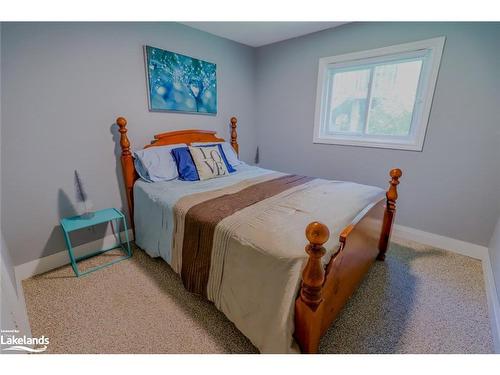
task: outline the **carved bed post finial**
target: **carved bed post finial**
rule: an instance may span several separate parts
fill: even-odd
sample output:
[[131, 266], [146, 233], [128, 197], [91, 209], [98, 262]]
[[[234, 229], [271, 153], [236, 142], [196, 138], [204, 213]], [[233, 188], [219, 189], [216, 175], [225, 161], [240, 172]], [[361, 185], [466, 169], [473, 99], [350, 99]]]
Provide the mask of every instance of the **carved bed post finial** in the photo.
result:
[[122, 156], [131, 154], [130, 149], [130, 142], [127, 136], [127, 133], [128, 129], [126, 128], [127, 122], [127, 120], [123, 117], [118, 117], [116, 121], [116, 123], [119, 127], [120, 137], [120, 144], [122, 151]]
[[132, 154], [130, 150], [130, 142], [127, 136], [127, 120], [123, 117], [118, 117], [116, 120], [116, 124], [118, 125], [120, 134], [121, 158], [122, 169], [126, 195], [129, 212], [129, 215], [131, 227], [134, 231], [133, 206], [133, 186], [136, 179], [136, 174], [134, 166], [133, 158]]
[[298, 342], [303, 353], [317, 353], [321, 336], [321, 329], [324, 309], [328, 307], [324, 305], [322, 289], [325, 282], [325, 271], [321, 259], [326, 251], [322, 245], [328, 241], [330, 234], [327, 226], [319, 222], [312, 222], [307, 226], [305, 231], [307, 239], [309, 242], [305, 249], [309, 256], [305, 267], [302, 273], [302, 280], [299, 297], [295, 301], [295, 330], [294, 335]]
[[307, 239], [309, 243], [304, 250], [310, 255], [302, 274], [302, 285], [300, 293], [300, 296], [304, 303], [308, 305], [313, 310], [315, 310], [322, 300], [322, 296], [321, 291], [325, 276], [325, 272], [321, 260], [326, 251], [322, 244], [327, 242], [330, 234], [327, 226], [319, 222], [312, 222], [307, 226], [305, 231]]
[[400, 183], [398, 179], [402, 176], [402, 172], [401, 170], [396, 168], [390, 171], [390, 175], [391, 179], [389, 188], [386, 194], [387, 200], [393, 202], [395, 207], [395, 203], [398, 197], [397, 189], [397, 185]]
[[236, 117], [232, 117], [230, 120], [231, 124], [231, 145], [237, 154], [239, 154], [239, 146], [237, 140], [237, 133], [236, 129], [237, 125], [237, 119]]
[[399, 179], [402, 175], [402, 171], [397, 168], [390, 170], [391, 181], [389, 181], [390, 185], [388, 190], [386, 193], [386, 206], [383, 221], [382, 227], [382, 231], [379, 242], [379, 253], [377, 259], [382, 261], [385, 260], [385, 256], [388, 246], [390, 238], [394, 217], [396, 210], [396, 201], [398, 197], [397, 186], [400, 182], [399, 183]]

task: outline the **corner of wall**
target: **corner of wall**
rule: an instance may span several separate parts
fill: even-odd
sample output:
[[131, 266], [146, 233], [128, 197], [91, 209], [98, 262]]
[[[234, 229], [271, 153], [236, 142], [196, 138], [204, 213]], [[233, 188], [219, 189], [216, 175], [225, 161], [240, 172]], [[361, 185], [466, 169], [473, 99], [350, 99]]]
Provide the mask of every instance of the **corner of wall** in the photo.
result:
[[500, 219], [499, 217], [493, 235], [491, 239], [488, 251], [488, 258], [483, 263], [483, 269], [486, 282], [486, 290], [491, 322], [492, 320], [492, 332], [494, 340], [495, 352], [500, 354]]
[[31, 332], [21, 285], [19, 280], [15, 277], [15, 272], [10, 257], [9, 253], [2, 236], [1, 240], [0, 259], [0, 268], [1, 278], [0, 282], [1, 296], [1, 329], [6, 330], [10, 330], [15, 329], [19, 331], [21, 335], [31, 336]]
[[495, 285], [496, 286], [497, 294], [498, 299], [500, 300], [500, 218], [499, 218], [496, 225], [493, 235], [490, 242], [489, 249], [489, 260], [491, 264], [491, 267]]

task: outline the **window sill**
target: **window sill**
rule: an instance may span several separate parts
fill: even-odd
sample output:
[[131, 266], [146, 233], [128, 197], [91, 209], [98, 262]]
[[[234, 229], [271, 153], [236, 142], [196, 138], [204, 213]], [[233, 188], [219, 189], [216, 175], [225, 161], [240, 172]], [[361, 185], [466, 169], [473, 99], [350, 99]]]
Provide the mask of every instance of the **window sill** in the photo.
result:
[[421, 144], [417, 142], [396, 142], [384, 140], [357, 139], [347, 138], [340, 138], [314, 137], [313, 143], [320, 144], [327, 144], [338, 145], [353, 146], [362, 147], [379, 148], [399, 150], [416, 151], [421, 152], [423, 148], [423, 141]]

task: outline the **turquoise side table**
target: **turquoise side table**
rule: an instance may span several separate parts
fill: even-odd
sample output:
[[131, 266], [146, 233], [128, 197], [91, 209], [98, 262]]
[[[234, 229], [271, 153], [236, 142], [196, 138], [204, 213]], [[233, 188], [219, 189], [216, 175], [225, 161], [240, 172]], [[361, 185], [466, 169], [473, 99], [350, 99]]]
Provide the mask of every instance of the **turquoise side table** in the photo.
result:
[[[61, 219], [60, 222], [70, 259], [71, 265], [77, 277], [79, 277], [111, 265], [128, 258], [132, 256], [125, 216], [119, 209], [112, 208], [95, 211], [91, 217], [81, 216], [75, 216]], [[79, 257], [75, 257], [72, 246], [69, 234], [73, 231], [86, 228], [109, 221], [113, 230], [118, 236], [118, 243], [110, 248], [93, 252]], [[79, 272], [77, 262], [106, 252], [117, 248], [121, 248], [125, 255], [108, 263], [91, 268], [83, 272]], [[120, 232], [120, 220], [123, 224], [125, 235], [125, 242], [122, 242]], [[116, 231], [113, 223], [117, 224], [117, 229]]]

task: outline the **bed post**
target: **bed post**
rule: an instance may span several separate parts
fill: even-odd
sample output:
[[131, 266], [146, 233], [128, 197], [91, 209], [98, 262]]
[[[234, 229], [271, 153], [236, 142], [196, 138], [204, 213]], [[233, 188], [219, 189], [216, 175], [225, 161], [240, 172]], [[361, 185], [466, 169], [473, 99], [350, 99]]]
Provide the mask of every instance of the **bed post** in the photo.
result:
[[321, 325], [322, 321], [317, 317], [321, 317], [321, 303], [323, 300], [322, 289], [325, 278], [325, 271], [323, 266], [321, 260], [326, 251], [322, 244], [327, 242], [329, 238], [329, 231], [326, 225], [319, 222], [312, 222], [306, 228], [306, 236], [309, 243], [305, 249], [309, 256], [307, 263], [302, 273], [302, 284], [300, 290], [300, 294], [296, 301], [295, 308], [295, 321], [296, 323], [294, 335], [299, 343], [303, 353], [316, 353], [318, 349], [321, 336]]
[[133, 191], [133, 186], [136, 179], [136, 174], [132, 154], [130, 150], [130, 142], [127, 136], [127, 120], [123, 117], [118, 117], [115, 122], [119, 126], [121, 151], [121, 160], [124, 183], [129, 213], [130, 225], [135, 234], [134, 220]]
[[383, 220], [381, 233], [378, 246], [379, 252], [377, 259], [378, 260], [384, 261], [386, 252], [388, 247], [393, 223], [396, 210], [396, 201], [398, 197], [397, 188], [398, 183], [399, 185], [399, 179], [402, 175], [402, 171], [398, 168], [390, 170], [390, 175], [391, 179], [389, 188], [386, 194], [386, 205]]
[[230, 120], [231, 124], [231, 145], [235, 151], [238, 156], [239, 154], [239, 146], [237, 140], [237, 133], [236, 129], [237, 125], [237, 119], [236, 117], [232, 117]]

